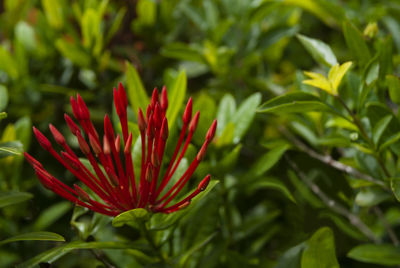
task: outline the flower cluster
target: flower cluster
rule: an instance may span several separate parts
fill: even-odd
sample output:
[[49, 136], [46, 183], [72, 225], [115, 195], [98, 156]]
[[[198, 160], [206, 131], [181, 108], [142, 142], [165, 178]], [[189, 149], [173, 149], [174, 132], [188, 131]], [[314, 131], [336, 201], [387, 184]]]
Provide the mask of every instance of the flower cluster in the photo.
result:
[[[33, 131], [40, 145], [46, 150], [90, 190], [90, 194], [75, 183], [73, 188], [57, 179], [44, 169], [43, 165], [26, 152], [24, 156], [33, 167], [38, 178], [43, 185], [57, 194], [81, 206], [86, 207], [96, 212], [111, 216], [115, 216], [125, 211], [136, 208], [144, 208], [153, 212], [171, 213], [189, 205], [191, 200], [206, 188], [210, 180], [210, 174], [205, 177], [194, 191], [181, 200], [170, 206], [170, 204], [180, 192], [187, 183], [205, 155], [207, 148], [215, 134], [217, 123], [215, 119], [206, 135], [204, 143], [184, 174], [173, 184], [168, 188], [171, 179], [186, 152], [198, 124], [200, 114], [199, 110], [192, 116], [192, 98], [188, 101], [182, 118], [183, 124], [178, 141], [169, 164], [165, 166], [165, 171], [162, 177], [160, 176], [164, 154], [169, 132], [166, 114], [168, 103], [166, 88], [162, 88], [161, 97], [155, 88], [153, 92], [151, 102], [147, 108], [146, 115], [139, 109], [137, 119], [140, 135], [142, 152], [140, 174], [135, 174], [132, 156], [132, 134], [128, 128], [127, 108], [128, 104], [125, 89], [120, 83], [118, 89], [114, 88], [114, 104], [120, 121], [122, 132], [122, 137], [114, 131], [110, 118], [106, 113], [104, 120], [104, 135], [101, 139], [90, 118], [90, 113], [84, 101], [78, 94], [76, 100], [71, 96], [71, 102], [73, 113], [80, 126], [69, 116], [65, 113], [65, 120], [72, 134], [76, 136], [80, 149], [90, 163], [94, 172], [90, 171], [80, 160], [67, 143], [63, 135], [50, 123], [49, 127], [55, 142], [64, 149], [58, 154], [50, 142], [39, 130], [34, 127]], [[91, 198], [92, 194], [96, 195], [102, 200]]]

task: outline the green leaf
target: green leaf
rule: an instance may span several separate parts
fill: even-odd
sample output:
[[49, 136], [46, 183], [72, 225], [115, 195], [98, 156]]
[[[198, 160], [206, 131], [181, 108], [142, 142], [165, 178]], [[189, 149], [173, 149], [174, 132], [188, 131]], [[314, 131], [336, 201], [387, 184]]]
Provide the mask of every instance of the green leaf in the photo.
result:
[[71, 251], [75, 249], [122, 249], [131, 248], [135, 246], [131, 243], [115, 242], [91, 242], [76, 241], [57, 247], [51, 249], [44, 252], [17, 266], [19, 268], [27, 268], [36, 267], [38, 264], [43, 262], [52, 263], [54, 262]]
[[15, 27], [15, 34], [16, 40], [22, 44], [26, 50], [31, 51], [35, 50], [37, 46], [37, 44], [35, 36], [35, 32], [34, 28], [27, 23], [23, 21], [20, 21]]
[[387, 128], [389, 124], [393, 118], [393, 116], [389, 114], [378, 121], [375, 125], [372, 131], [373, 140], [375, 144], [378, 144], [381, 137], [384, 132]]
[[350, 258], [363, 262], [389, 266], [400, 265], [400, 248], [394, 246], [389, 244], [382, 244], [378, 245], [374, 244], [363, 244], [365, 245], [360, 245], [350, 250], [350, 252], [346, 255]]
[[398, 202], [399, 201], [400, 203], [400, 178], [390, 178], [390, 186], [392, 191], [394, 195]]
[[63, 26], [63, 9], [61, 4], [59, 0], [42, 0], [42, 6], [43, 6], [47, 21], [49, 22], [50, 26], [56, 29], [61, 29]]
[[5, 157], [19, 155], [23, 152], [23, 148], [22, 144], [18, 141], [11, 141], [13, 142], [8, 142], [0, 143], [0, 159]]
[[64, 201], [66, 202], [60, 202], [53, 205], [41, 212], [40, 216], [38, 218], [35, 222], [33, 226], [34, 231], [35, 230], [41, 230], [45, 229], [50, 226], [71, 209], [72, 206], [70, 202]]
[[0, 85], [0, 111], [4, 111], [7, 106], [8, 102], [8, 92], [7, 88], [3, 85]]
[[387, 75], [386, 78], [386, 82], [388, 86], [389, 90], [389, 94], [390, 98], [394, 103], [399, 104], [400, 104], [400, 80], [397, 76], [391, 75]]
[[209, 243], [217, 234], [217, 232], [215, 232], [205, 238], [201, 241], [194, 245], [187, 251], [182, 255], [179, 261], [179, 267], [186, 267], [186, 264], [189, 259], [194, 253], [198, 251]]
[[16, 79], [19, 75], [19, 70], [17, 62], [8, 50], [6, 50], [1, 44], [0, 46], [0, 70], [4, 71], [7, 75], [14, 79]]
[[323, 102], [316, 96], [308, 93], [302, 92], [291, 92], [274, 98], [264, 103], [258, 108], [257, 112], [264, 113], [274, 113], [278, 114], [295, 113], [299, 113], [321, 111], [326, 111], [336, 113], [333, 109]]
[[292, 202], [296, 203], [295, 199], [286, 186], [283, 182], [276, 178], [270, 177], [265, 177], [267, 178], [262, 178], [258, 180], [251, 185], [249, 190], [252, 191], [265, 188], [275, 189], [279, 191]]
[[236, 110], [236, 103], [234, 97], [230, 94], [228, 93], [223, 96], [218, 107], [217, 116], [217, 123], [218, 121], [216, 135], [217, 137], [221, 135], [226, 126], [231, 120]]
[[306, 242], [306, 246], [303, 252], [301, 260], [301, 268], [340, 268], [339, 264], [336, 258], [335, 249], [334, 238], [333, 233], [331, 229], [327, 227], [323, 227], [313, 234], [313, 236]]
[[136, 115], [140, 107], [140, 109], [144, 112], [142, 113], [146, 113], [146, 109], [148, 104], [149, 104], [149, 99], [143, 85], [141, 80], [135, 68], [128, 62], [126, 62], [127, 69], [126, 76], [127, 87], [128, 95], [132, 108], [132, 109]]
[[113, 219], [112, 224], [115, 227], [120, 227], [126, 224], [135, 224], [140, 221], [145, 221], [149, 219], [150, 215], [146, 209], [141, 208], [137, 208], [122, 213], [117, 216]]
[[362, 34], [354, 25], [347, 21], [343, 23], [343, 27], [342, 28], [346, 43], [351, 52], [351, 55], [354, 55], [356, 59], [359, 63], [361, 66], [365, 66], [367, 64], [371, 57], [371, 55], [367, 45], [363, 38]]
[[392, 196], [385, 191], [379, 188], [365, 188], [358, 192], [355, 199], [356, 204], [362, 207], [370, 207], [378, 204], [385, 200], [386, 200]]
[[7, 207], [5, 206], [13, 205], [18, 203], [23, 202], [32, 198], [33, 198], [33, 195], [29, 193], [25, 192], [8, 192], [4, 193], [1, 193], [0, 196], [0, 208]]
[[181, 108], [186, 95], [187, 79], [186, 74], [184, 70], [181, 70], [178, 75], [174, 82], [174, 83], [170, 90], [168, 90], [169, 107], [167, 111], [167, 115], [168, 123], [170, 129], [173, 128], [176, 119]]
[[261, 101], [261, 93], [255, 93], [250, 96], [240, 105], [235, 113], [232, 117], [232, 121], [235, 127], [234, 130], [234, 137], [233, 142], [238, 143], [247, 131], [251, 124], [255, 116], [258, 107]]
[[318, 63], [331, 67], [337, 64], [338, 63], [336, 57], [329, 46], [323, 42], [319, 40], [307, 37], [303, 35], [299, 34], [298, 33], [297, 37], [302, 44], [311, 55]]
[[60, 235], [55, 233], [49, 232], [30, 232], [32, 233], [27, 233], [18, 235], [4, 240], [0, 241], [0, 245], [2, 245], [13, 242], [20, 241], [40, 240], [45, 241], [60, 241], [64, 242], [66, 240]]
[[397, 133], [392, 136], [382, 144], [379, 148], [380, 151], [384, 150], [384, 149], [400, 140], [400, 133]]
[[280, 159], [283, 155], [290, 147], [290, 145], [286, 144], [282, 144], [278, 146], [269, 151], [259, 158], [255, 164], [251, 167], [251, 172], [256, 176], [260, 176], [262, 175], [274, 166]]
[[91, 60], [90, 56], [77, 44], [75, 43], [70, 43], [67, 41], [63, 39], [60, 38], [56, 40], [55, 45], [56, 47], [65, 58], [67, 58], [77, 65], [84, 68], [89, 67]]
[[199, 50], [191, 46], [184, 43], [170, 43], [165, 45], [164, 45], [161, 50], [161, 54], [166, 57], [182, 60], [187, 61], [189, 61], [201, 63], [205, 63], [205, 62], [201, 53]]

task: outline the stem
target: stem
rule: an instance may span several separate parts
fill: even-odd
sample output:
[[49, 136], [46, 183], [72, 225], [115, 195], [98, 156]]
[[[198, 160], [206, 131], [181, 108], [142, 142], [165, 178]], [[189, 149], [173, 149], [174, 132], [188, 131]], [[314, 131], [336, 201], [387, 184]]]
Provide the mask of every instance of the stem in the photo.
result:
[[95, 258], [103, 263], [105, 267], [110, 268], [115, 268], [117, 267], [113, 265], [108, 262], [105, 257], [103, 253], [101, 251], [99, 254], [99, 250], [95, 251], [97, 250], [91, 249], [90, 251], [95, 257]]
[[156, 242], [155, 242], [153, 237], [147, 227], [145, 223], [146, 222], [140, 221], [139, 224], [141, 230], [143, 234], [143, 235], [159, 258], [162, 263], [165, 264], [169, 264], [169, 262], [164, 256], [161, 251], [159, 246], [157, 246]]
[[396, 234], [387, 221], [382, 211], [379, 207], [380, 206], [374, 206], [373, 209], [374, 212], [382, 222], [392, 242], [396, 247], [399, 246], [400, 243], [398, 238]]
[[380, 243], [380, 241], [371, 230], [358, 216], [354, 214], [345, 207], [341, 205], [332, 199], [319, 188], [319, 186], [307, 178], [307, 177], [298, 167], [296, 163], [291, 160], [287, 155], [286, 157], [287, 161], [291, 167], [296, 173], [296, 174], [312, 191], [316, 195], [324, 202], [326, 206], [330, 208], [334, 211], [348, 218], [349, 222], [358, 229], [369, 239], [375, 243]]
[[336, 96], [336, 97], [342, 105], [352, 118], [353, 119], [353, 123], [357, 126], [362, 136], [368, 143], [371, 149], [373, 149], [374, 153], [373, 155], [377, 161], [384, 173], [387, 178], [391, 177], [390, 173], [387, 169], [382, 158], [377, 150], [375, 145], [373, 141], [368, 135], [360, 120], [357, 115], [353, 113], [344, 101], [340, 96]]
[[305, 144], [294, 136], [283, 127], [279, 127], [279, 131], [288, 139], [299, 149], [311, 157], [320, 161], [328, 165], [333, 168], [355, 177], [375, 184], [381, 186], [384, 190], [390, 191], [390, 190], [383, 181], [377, 179], [367, 174], [363, 173], [356, 169], [352, 167], [335, 160], [329, 155], [322, 155], [310, 148]]

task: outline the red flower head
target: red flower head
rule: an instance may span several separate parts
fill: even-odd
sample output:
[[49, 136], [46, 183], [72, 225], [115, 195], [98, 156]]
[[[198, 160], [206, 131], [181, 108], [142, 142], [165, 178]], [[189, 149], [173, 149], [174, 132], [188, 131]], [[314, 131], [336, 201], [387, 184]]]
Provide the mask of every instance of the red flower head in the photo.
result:
[[136, 208], [145, 208], [153, 212], [171, 213], [187, 206], [196, 195], [205, 190], [210, 180], [210, 174], [205, 177], [194, 191], [181, 200], [170, 206], [170, 204], [186, 184], [205, 155], [208, 146], [215, 134], [217, 123], [215, 119], [206, 135], [204, 143], [185, 173], [167, 190], [166, 188], [187, 150], [197, 126], [199, 118], [199, 111], [192, 118], [192, 98], [188, 101], [183, 116], [183, 126], [171, 160], [160, 180], [160, 174], [165, 148], [169, 133], [166, 112], [168, 105], [166, 88], [162, 88], [161, 99], [158, 92], [154, 89], [150, 104], [147, 108], [146, 117], [139, 108], [137, 120], [141, 138], [142, 152], [140, 176], [135, 175], [131, 152], [132, 148], [132, 133], [128, 132], [127, 109], [127, 96], [123, 85], [119, 84], [118, 90], [114, 88], [114, 104], [122, 127], [122, 138], [115, 134], [112, 124], [106, 113], [104, 121], [104, 136], [102, 140], [90, 119], [90, 113], [82, 98], [78, 94], [76, 100], [71, 96], [71, 103], [74, 116], [79, 123], [80, 127], [65, 113], [65, 120], [70, 130], [77, 138], [81, 151], [89, 161], [94, 171], [90, 171], [67, 144], [65, 138], [52, 124], [48, 125], [55, 141], [64, 149], [60, 154], [55, 151], [50, 141], [37, 129], [33, 126], [33, 131], [40, 145], [46, 150], [77, 178], [103, 201], [97, 202], [83, 189], [74, 183], [73, 189], [50, 174], [44, 169], [43, 165], [26, 152], [25, 157], [34, 168], [38, 178], [43, 185], [57, 194], [77, 204], [88, 208], [96, 212], [111, 216], [115, 216], [125, 211]]

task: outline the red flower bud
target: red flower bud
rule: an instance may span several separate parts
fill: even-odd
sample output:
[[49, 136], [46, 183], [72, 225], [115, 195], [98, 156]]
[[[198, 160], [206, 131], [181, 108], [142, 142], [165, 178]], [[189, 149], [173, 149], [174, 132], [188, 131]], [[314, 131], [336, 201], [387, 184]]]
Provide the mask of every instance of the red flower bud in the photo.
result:
[[211, 177], [210, 175], [207, 175], [199, 184], [197, 189], [200, 191], [204, 191], [207, 187], [210, 181]]
[[80, 129], [74, 122], [67, 114], [64, 114], [64, 117], [67, 124], [70, 130], [73, 135], [76, 135], [76, 132], [79, 131], [80, 133]]
[[83, 153], [86, 155], [90, 153], [91, 152], [89, 146], [85, 140], [79, 132], [78, 133], [77, 131], [76, 136], [78, 140], [79, 145], [82, 152]]
[[194, 133], [197, 127], [199, 120], [200, 113], [198, 110], [195, 115], [192, 119], [189, 126], [189, 131], [192, 133]]
[[39, 143], [45, 150], [50, 151], [48, 150], [52, 149], [52, 146], [49, 140], [35, 127], [33, 127], [33, 131], [36, 137], [36, 138]]
[[184, 124], [189, 124], [190, 121], [192, 116], [192, 98], [189, 98], [189, 99], [186, 106], [183, 116], [183, 120]]
[[82, 188], [75, 184], [74, 183], [74, 188], [77, 193], [79, 197], [83, 202], [88, 202], [88, 204], [91, 200], [89, 196]]
[[206, 135], [206, 140], [207, 142], [211, 142], [214, 137], [216, 130], [217, 126], [217, 122], [218, 121], [214, 120], [208, 131]]
[[49, 128], [54, 138], [57, 143], [57, 144], [62, 145], [66, 144], [65, 138], [63, 136], [52, 124], [49, 124]]
[[166, 86], [163, 86], [161, 94], [161, 107], [164, 112], [167, 110], [168, 106], [168, 100]]

